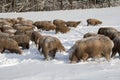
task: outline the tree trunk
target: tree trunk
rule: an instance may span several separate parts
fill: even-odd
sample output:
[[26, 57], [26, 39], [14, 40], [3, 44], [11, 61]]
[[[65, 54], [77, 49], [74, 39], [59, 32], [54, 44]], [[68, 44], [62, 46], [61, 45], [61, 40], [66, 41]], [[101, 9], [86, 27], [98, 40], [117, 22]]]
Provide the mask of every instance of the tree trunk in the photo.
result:
[[60, 9], [63, 10], [63, 0], [60, 0]]
[[107, 4], [108, 2], [108, 7], [110, 7], [111, 6], [110, 1], [111, 0], [106, 0], [108, 1]]

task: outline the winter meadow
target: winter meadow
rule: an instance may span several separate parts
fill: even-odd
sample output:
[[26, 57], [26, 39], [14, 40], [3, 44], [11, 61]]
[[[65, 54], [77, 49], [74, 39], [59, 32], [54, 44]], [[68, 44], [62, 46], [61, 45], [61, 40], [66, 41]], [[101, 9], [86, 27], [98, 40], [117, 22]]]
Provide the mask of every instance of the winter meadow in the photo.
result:
[[[84, 34], [89, 33], [87, 32], [93, 33], [97, 33], [100, 27], [110, 27], [114, 28], [119, 31], [120, 31], [120, 7], [109, 7], [111, 8], [86, 9], [80, 10], [82, 9], [74, 10], [70, 10], [50, 11], [36, 12], [32, 12], [10, 13], [0, 13], [0, 18], [15, 18], [22, 17], [27, 20], [32, 20], [33, 22], [40, 21], [52, 21], [53, 23], [53, 20], [58, 19], [66, 21], [82, 21], [78, 24], [76, 28], [72, 27], [71, 26], [69, 31], [65, 33], [58, 32], [57, 35], [55, 30], [49, 30], [49, 31], [37, 29], [37, 27], [34, 28], [34, 31], [36, 31], [43, 35], [55, 37], [60, 40], [61, 43], [64, 47], [66, 51], [59, 52], [56, 52], [55, 58], [51, 60], [44, 60], [44, 55], [41, 54], [37, 47], [38, 47], [35, 43], [35, 42], [30, 41], [29, 44], [29, 49], [23, 49], [20, 47], [22, 54], [16, 54], [14, 51], [13, 53], [8, 50], [4, 50], [4, 52], [0, 54], [0, 80], [119, 80], [120, 78], [119, 73], [120, 75], [120, 58], [118, 54], [117, 53], [113, 59], [112, 57], [109, 62], [104, 58], [106, 57], [102, 57], [98, 59], [89, 58], [85, 61], [78, 61], [80, 62], [74, 64], [70, 63], [69, 56], [70, 55], [67, 51], [74, 45], [77, 40], [79, 40], [83, 39]], [[93, 18], [102, 21], [102, 24], [94, 25], [96, 26], [91, 25], [87, 26], [87, 24], [86, 20], [90, 18]], [[21, 29], [22, 28], [14, 27], [17, 29]], [[48, 39], [48, 43], [50, 39]], [[7, 43], [3, 43], [6, 44], [7, 46]], [[4, 44], [2, 43], [0, 43], [0, 44]]]

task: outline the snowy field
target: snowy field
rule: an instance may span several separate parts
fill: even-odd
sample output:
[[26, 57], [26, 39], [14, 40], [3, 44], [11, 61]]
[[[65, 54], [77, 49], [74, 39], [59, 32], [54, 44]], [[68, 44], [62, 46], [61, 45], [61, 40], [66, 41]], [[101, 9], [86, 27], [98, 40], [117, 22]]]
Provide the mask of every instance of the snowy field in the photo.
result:
[[[94, 60], [89, 59], [88, 61], [84, 62], [80, 62], [76, 64], [70, 64], [69, 62], [68, 53], [64, 52], [64, 53], [57, 52], [55, 59], [50, 61], [45, 61], [43, 60], [43, 56], [39, 53], [34, 43], [30, 43], [30, 49], [28, 50], [23, 50], [23, 54], [21, 55], [15, 54], [11, 54], [7, 52], [3, 54], [0, 54], [0, 80], [120, 80], [120, 58], [117, 54], [116, 57], [109, 62], [108, 62], [103, 58], [100, 59], [100, 61]], [[47, 20], [62, 19], [66, 21], [70, 20], [81, 21], [83, 22], [76, 28], [71, 28], [71, 31], [65, 34], [60, 34], [62, 33], [56, 34], [55, 35], [55, 31], [46, 31], [40, 32], [44, 35], [49, 35], [54, 36], [60, 39], [67, 51], [77, 40], [82, 39], [83, 35], [88, 32], [92, 32], [97, 33], [98, 29], [101, 27], [113, 27], [119, 30], [120, 32], [120, 7], [116, 7], [114, 8], [93, 9], [77, 10], [56, 11], [46, 12], [36, 12], [16, 13], [0, 13], [0, 18], [9, 18], [24, 17], [25, 19], [29, 19], [34, 21], [41, 20]], [[103, 23], [102, 25], [94, 26], [86, 26], [87, 24], [85, 20], [89, 18], [95, 18], [100, 20], [104, 22]]]

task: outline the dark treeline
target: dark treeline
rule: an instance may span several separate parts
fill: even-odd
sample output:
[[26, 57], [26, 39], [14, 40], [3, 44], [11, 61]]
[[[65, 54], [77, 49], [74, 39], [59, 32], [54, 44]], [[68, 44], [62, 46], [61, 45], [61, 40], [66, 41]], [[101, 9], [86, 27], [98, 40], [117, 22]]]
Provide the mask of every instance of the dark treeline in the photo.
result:
[[0, 12], [21, 12], [36, 11], [46, 11], [59, 10], [63, 10], [78, 9], [82, 9], [95, 8], [99, 8], [110, 7], [119, 6], [120, 4], [120, 0], [0, 0]]

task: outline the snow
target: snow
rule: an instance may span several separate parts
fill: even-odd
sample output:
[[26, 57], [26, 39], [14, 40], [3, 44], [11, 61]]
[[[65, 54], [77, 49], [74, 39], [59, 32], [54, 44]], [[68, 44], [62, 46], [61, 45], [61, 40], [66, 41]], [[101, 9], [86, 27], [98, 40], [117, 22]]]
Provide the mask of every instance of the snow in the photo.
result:
[[[41, 55], [37, 49], [36, 45], [34, 43], [30, 42], [30, 48], [28, 51], [27, 49], [23, 50], [23, 54], [21, 55], [16, 54], [14, 53], [10, 53], [7, 51], [6, 50], [4, 54], [0, 54], [0, 80], [120, 80], [120, 75], [119, 77], [120, 71], [120, 58], [117, 54], [116, 57], [109, 62], [107, 62], [104, 58], [100, 58], [99, 60], [88, 59], [88, 61], [84, 62], [80, 62], [76, 64], [70, 64], [69, 57], [67, 52], [62, 52], [64, 53], [57, 52], [55, 59], [50, 61], [44, 61], [43, 58], [44, 58], [43, 55]], [[97, 33], [98, 29], [101, 27], [113, 27], [117, 29], [118, 30], [120, 30], [120, 7], [112, 7], [110, 8], [95, 9], [75, 10], [56, 11], [52, 11], [46, 12], [47, 11], [41, 12], [34, 12], [14, 13], [0, 13], [0, 17], [3, 18], [9, 18], [24, 17], [25, 19], [29, 19], [34, 21], [41, 20], [47, 20], [62, 19], [67, 21], [71, 20], [82, 21], [82, 23], [76, 28], [71, 28], [70, 32], [69, 32], [65, 34], [60, 34], [62, 33], [55, 34], [55, 31], [42, 31], [41, 33], [44, 35], [50, 35], [59, 38], [60, 40], [63, 44], [67, 51], [75, 42], [76, 41], [82, 39], [84, 34], [88, 32], [92, 32]], [[86, 19], [88, 19], [89, 18], [94, 18], [99, 19], [103, 21], [103, 23], [102, 25], [94, 26], [86, 26]]]

